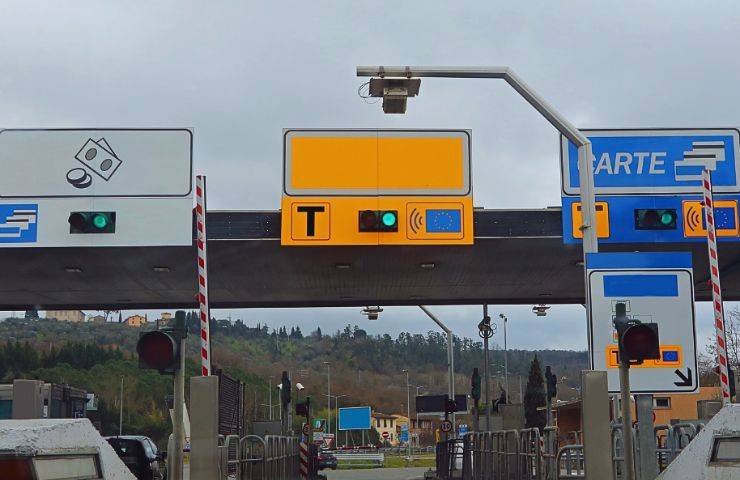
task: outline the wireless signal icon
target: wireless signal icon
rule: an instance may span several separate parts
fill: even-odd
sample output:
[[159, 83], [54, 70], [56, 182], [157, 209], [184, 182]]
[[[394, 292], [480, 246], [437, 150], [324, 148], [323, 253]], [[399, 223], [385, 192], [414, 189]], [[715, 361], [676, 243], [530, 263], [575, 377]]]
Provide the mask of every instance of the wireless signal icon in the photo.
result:
[[417, 234], [422, 229], [423, 225], [423, 216], [415, 207], [411, 212], [409, 216], [409, 225], [413, 233], [413, 234]]
[[686, 221], [687, 225], [691, 231], [703, 230], [702, 211], [701, 207], [694, 204], [692, 204], [688, 209], [686, 213]]

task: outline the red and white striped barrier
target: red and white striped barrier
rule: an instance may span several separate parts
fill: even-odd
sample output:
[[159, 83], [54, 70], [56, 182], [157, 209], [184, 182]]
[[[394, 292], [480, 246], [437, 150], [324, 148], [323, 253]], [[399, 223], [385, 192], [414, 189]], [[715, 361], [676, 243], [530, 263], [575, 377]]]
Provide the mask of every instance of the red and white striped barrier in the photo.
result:
[[728, 363], [726, 349], [726, 338], [721, 287], [718, 263], [718, 255], [714, 214], [711, 178], [711, 172], [705, 168], [702, 175], [703, 183], [704, 211], [707, 229], [707, 239], [710, 275], [716, 336], [716, 346], [719, 368], [720, 383], [722, 388], [723, 404], [728, 404], [730, 400], [730, 391], [728, 371]]
[[306, 442], [300, 442], [300, 468], [299, 470], [301, 478], [308, 478], [308, 447]]
[[205, 176], [199, 174], [196, 178], [196, 214], [197, 248], [198, 276], [199, 293], [198, 295], [200, 311], [201, 339], [201, 362], [202, 376], [209, 376], [211, 372], [211, 362], [210, 339], [209, 320], [210, 316], [208, 292], [207, 267], [207, 247], [206, 224], [205, 216], [206, 212], [206, 181]]

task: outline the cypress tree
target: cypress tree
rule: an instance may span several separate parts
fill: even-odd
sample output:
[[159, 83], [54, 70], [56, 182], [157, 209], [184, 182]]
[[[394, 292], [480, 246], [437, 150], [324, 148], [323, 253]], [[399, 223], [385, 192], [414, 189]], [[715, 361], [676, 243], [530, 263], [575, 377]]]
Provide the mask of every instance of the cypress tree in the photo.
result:
[[537, 427], [542, 431], [546, 423], [546, 411], [537, 409], [546, 405], [546, 395], [543, 375], [538, 357], [535, 355], [530, 365], [524, 400], [525, 419], [527, 428]]

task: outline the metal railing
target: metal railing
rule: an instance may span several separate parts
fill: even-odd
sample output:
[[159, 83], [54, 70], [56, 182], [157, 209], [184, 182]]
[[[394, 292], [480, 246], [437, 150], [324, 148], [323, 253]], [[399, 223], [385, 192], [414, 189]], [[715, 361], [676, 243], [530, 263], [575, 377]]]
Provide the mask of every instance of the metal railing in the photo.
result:
[[[461, 439], [437, 443], [437, 476], [443, 480], [451, 480], [455, 472], [465, 480], [553, 480], [585, 478], [585, 464], [582, 444], [566, 445], [558, 449], [558, 432], [556, 427], [546, 427], [541, 434], [538, 428], [470, 433]], [[656, 460], [662, 472], [689, 443], [704, 426], [698, 423], [679, 423], [671, 426], [661, 425], [654, 427], [656, 447]], [[613, 466], [613, 480], [621, 480], [624, 476], [625, 467], [622, 425], [615, 423], [611, 425], [611, 450]], [[639, 459], [639, 445], [634, 441], [635, 458]], [[636, 430], [631, 428], [629, 434], [636, 438]]]
[[225, 436], [220, 435], [218, 441], [220, 476], [221, 480], [295, 480], [299, 478], [299, 443], [297, 438], [280, 436], [264, 436], [250, 435], [240, 438], [236, 435]]
[[556, 457], [556, 472], [558, 480], [575, 479], [585, 479], [585, 465], [582, 445], [566, 445], [559, 450]]

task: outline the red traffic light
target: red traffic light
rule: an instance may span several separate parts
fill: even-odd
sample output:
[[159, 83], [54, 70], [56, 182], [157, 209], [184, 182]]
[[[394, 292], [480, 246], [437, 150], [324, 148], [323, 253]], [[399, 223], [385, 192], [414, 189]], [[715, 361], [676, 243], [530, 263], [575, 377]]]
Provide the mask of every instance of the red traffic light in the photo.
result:
[[178, 351], [175, 339], [167, 333], [160, 331], [152, 331], [141, 334], [136, 349], [139, 356], [140, 366], [151, 369], [159, 370], [160, 372], [176, 370], [178, 361]]
[[659, 337], [656, 323], [638, 323], [629, 325], [625, 328], [621, 336], [621, 349], [627, 360], [641, 362], [647, 359], [660, 359]]

